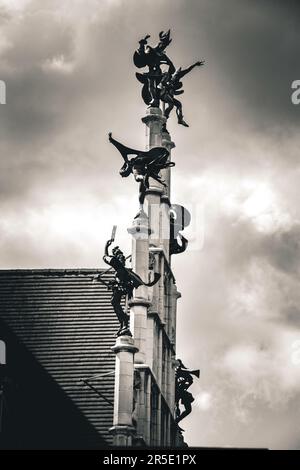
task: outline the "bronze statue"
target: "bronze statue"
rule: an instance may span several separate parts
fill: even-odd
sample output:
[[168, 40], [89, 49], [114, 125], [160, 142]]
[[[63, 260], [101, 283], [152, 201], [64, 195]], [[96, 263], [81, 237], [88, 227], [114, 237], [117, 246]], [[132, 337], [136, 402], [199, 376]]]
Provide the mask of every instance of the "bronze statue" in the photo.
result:
[[170, 255], [182, 253], [186, 250], [188, 244], [188, 240], [180, 233], [186, 227], [190, 224], [191, 216], [188, 210], [182, 206], [175, 204], [170, 207], [170, 240], [169, 249]]
[[142, 73], [136, 73], [137, 79], [143, 84], [142, 95], [144, 102], [151, 107], [159, 107], [159, 91], [158, 86], [160, 82], [162, 75], [161, 65], [167, 65], [169, 73], [172, 74], [175, 72], [175, 68], [172, 62], [166, 54], [165, 51], [166, 47], [171, 43], [172, 39], [170, 39], [170, 29], [165, 33], [160, 31], [159, 38], [159, 43], [154, 48], [148, 45], [149, 34], [139, 41], [139, 47], [135, 52], [133, 58], [134, 64], [139, 68], [148, 67], [148, 72]]
[[111, 304], [116, 314], [120, 324], [120, 327], [116, 335], [118, 336], [125, 335], [132, 336], [128, 326], [129, 322], [129, 317], [121, 305], [122, 300], [126, 295], [128, 299], [131, 299], [133, 295], [133, 289], [143, 285], [151, 287], [160, 279], [160, 273], [154, 273], [154, 280], [150, 282], [144, 282], [139, 275], [133, 272], [132, 269], [126, 267], [126, 259], [123, 253], [118, 246], [113, 247], [111, 255], [109, 252], [109, 247], [114, 241], [116, 227], [114, 227], [111, 239], [106, 242], [105, 249], [105, 253], [103, 257], [104, 262], [110, 266], [115, 272], [115, 276], [112, 281], [108, 281], [101, 279], [106, 272], [100, 274], [95, 279], [105, 284], [108, 288], [112, 290]]
[[[131, 174], [133, 174], [135, 179], [139, 184], [139, 198], [140, 210], [136, 217], [136, 218], [141, 215], [145, 215], [143, 208], [146, 192], [149, 187], [149, 179], [150, 177], [154, 179], [164, 186], [166, 185], [159, 174], [161, 169], [167, 168], [175, 165], [175, 163], [168, 161], [169, 155], [169, 151], [164, 147], [155, 147], [147, 151], [142, 151], [130, 148], [123, 145], [112, 137], [112, 133], [109, 133], [109, 140], [119, 151], [124, 159], [124, 163], [120, 170], [120, 175], [123, 177], [127, 177]], [[131, 155], [131, 159], [127, 158]]]
[[[133, 58], [134, 64], [139, 68], [148, 67], [148, 72], [140, 73], [136, 73], [136, 77], [142, 84], [142, 97], [145, 103], [149, 107], [159, 107], [160, 101], [166, 104], [167, 106], [164, 112], [165, 117], [168, 119], [173, 108], [176, 108], [178, 123], [186, 127], [190, 127], [183, 118], [182, 103], [175, 97], [184, 93], [183, 86], [181, 79], [195, 67], [204, 65], [204, 61], [198, 61], [189, 67], [182, 70], [181, 67], [176, 70], [174, 64], [165, 52], [166, 47], [171, 43], [170, 30], [165, 33], [160, 31], [159, 38], [159, 43], [154, 48], [148, 45], [149, 34], [139, 41], [139, 47], [135, 52]], [[167, 69], [162, 71], [162, 65]], [[166, 132], [166, 123], [163, 129]]]
[[[183, 419], [191, 413], [192, 409], [191, 405], [194, 400], [193, 396], [189, 391], [188, 393], [188, 388], [192, 385], [193, 381], [193, 375], [199, 378], [200, 374], [200, 370], [189, 370], [185, 367], [180, 359], [177, 360], [178, 365], [176, 369], [175, 376], [175, 395], [176, 411], [176, 415], [175, 422], [178, 424]], [[184, 410], [181, 414], [180, 407], [180, 403], [184, 406]], [[180, 431], [184, 431], [183, 429], [178, 426]]]
[[170, 71], [165, 72], [162, 77], [158, 86], [160, 90], [160, 100], [168, 105], [165, 110], [164, 115], [168, 119], [173, 108], [176, 107], [176, 112], [178, 123], [186, 127], [190, 126], [184, 121], [183, 116], [182, 106], [181, 102], [174, 97], [184, 93], [184, 90], [182, 88], [183, 84], [180, 80], [187, 74], [197, 66], [204, 65], [204, 61], [198, 61], [182, 71], [181, 67], [174, 72], [175, 73], [170, 73]]

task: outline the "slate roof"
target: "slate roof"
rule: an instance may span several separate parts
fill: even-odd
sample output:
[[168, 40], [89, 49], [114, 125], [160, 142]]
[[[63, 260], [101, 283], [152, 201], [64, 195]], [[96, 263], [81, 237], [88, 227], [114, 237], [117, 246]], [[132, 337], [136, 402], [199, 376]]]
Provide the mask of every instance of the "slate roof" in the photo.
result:
[[[0, 270], [0, 338], [6, 342], [8, 371], [10, 381], [7, 387], [7, 403], [4, 424], [6, 428], [6, 446], [16, 448], [102, 448], [112, 444], [108, 430], [112, 425], [115, 356], [111, 349], [115, 341], [115, 334], [118, 328], [118, 323], [109, 301], [110, 293], [103, 284], [94, 281], [94, 276], [100, 272], [92, 269], [56, 270]], [[96, 374], [101, 375], [89, 382], [101, 395], [86, 386], [80, 381]], [[105, 278], [111, 278], [108, 273]]]

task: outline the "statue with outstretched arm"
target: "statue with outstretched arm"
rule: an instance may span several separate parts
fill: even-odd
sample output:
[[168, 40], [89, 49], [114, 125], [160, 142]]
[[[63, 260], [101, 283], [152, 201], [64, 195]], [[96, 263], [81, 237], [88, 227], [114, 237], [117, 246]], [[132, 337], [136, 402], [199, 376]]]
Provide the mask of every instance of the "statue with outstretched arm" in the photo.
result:
[[175, 105], [178, 123], [186, 127], [190, 127], [185, 121], [183, 117], [182, 104], [175, 96], [185, 93], [182, 88], [183, 84], [180, 80], [186, 75], [192, 71], [195, 67], [204, 65], [204, 61], [197, 61], [189, 67], [183, 70], [180, 68], [176, 70], [173, 74], [166, 72], [163, 76], [159, 85], [160, 93], [160, 100], [167, 104], [165, 111], [165, 117], [168, 119]]
[[120, 326], [116, 336], [127, 335], [131, 336], [131, 333], [129, 329], [129, 318], [127, 314], [124, 310], [121, 304], [123, 298], [127, 296], [128, 300], [132, 298], [134, 288], [137, 288], [142, 285], [150, 287], [154, 285], [160, 278], [160, 273], [154, 273], [154, 279], [148, 282], [143, 280], [139, 275], [132, 271], [132, 269], [126, 267], [126, 259], [124, 254], [118, 246], [115, 246], [110, 253], [109, 248], [115, 240], [113, 235], [106, 243], [103, 258], [104, 262], [110, 266], [115, 271], [114, 279], [110, 281], [105, 280], [102, 278], [104, 273], [102, 273], [95, 279], [106, 285], [112, 291], [111, 304], [118, 319]]
[[133, 174], [135, 181], [139, 183], [139, 201], [140, 209], [136, 217], [145, 214], [143, 208], [147, 189], [149, 189], [149, 177], [153, 178], [161, 184], [165, 186], [165, 183], [159, 174], [161, 169], [167, 168], [175, 165], [175, 163], [169, 161], [169, 156], [170, 154], [167, 148], [163, 147], [155, 147], [147, 151], [143, 151], [131, 148], [124, 145], [112, 137], [112, 133], [109, 133], [109, 140], [117, 149], [120, 153], [124, 161], [124, 163], [120, 170], [120, 175], [123, 177], [127, 177], [131, 174]]

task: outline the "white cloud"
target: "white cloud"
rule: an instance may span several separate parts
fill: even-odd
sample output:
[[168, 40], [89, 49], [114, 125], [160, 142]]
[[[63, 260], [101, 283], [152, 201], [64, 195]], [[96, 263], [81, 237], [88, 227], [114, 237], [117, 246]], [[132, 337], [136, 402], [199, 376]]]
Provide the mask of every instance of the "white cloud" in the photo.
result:
[[7, 10], [16, 11], [24, 10], [32, 1], [33, 0], [0, 0], [0, 7], [3, 7], [7, 9]]
[[13, 45], [11, 41], [7, 38], [3, 31], [0, 31], [0, 56], [8, 50], [13, 47]]
[[75, 65], [75, 63], [70, 61], [67, 61], [63, 54], [62, 54], [49, 59], [47, 59], [42, 65], [43, 70], [46, 71], [52, 71], [60, 73], [72, 73], [74, 69]]
[[268, 334], [263, 345], [258, 343], [254, 337], [251, 343], [243, 343], [234, 345], [227, 350], [220, 364], [220, 368], [227, 373], [232, 381], [231, 385], [236, 388], [237, 395], [241, 394], [238, 404], [247, 410], [253, 406], [253, 400], [262, 401], [268, 406], [272, 408], [280, 406], [285, 406], [292, 397], [300, 393], [300, 375], [299, 346], [300, 330], [296, 331], [275, 327], [270, 325]]
[[[249, 219], [257, 231], [268, 234], [277, 232], [279, 230], [288, 230], [292, 225], [292, 219], [289, 213], [281, 207], [278, 193], [268, 184], [258, 178], [256, 181], [240, 180], [236, 180], [227, 193], [224, 198], [223, 206], [226, 213], [232, 216], [236, 216], [241, 221]], [[232, 186], [234, 189], [232, 192]]]
[[207, 411], [211, 409], [213, 403], [212, 396], [209, 392], [205, 391], [202, 391], [196, 395], [195, 398], [194, 406], [195, 406], [202, 411]]

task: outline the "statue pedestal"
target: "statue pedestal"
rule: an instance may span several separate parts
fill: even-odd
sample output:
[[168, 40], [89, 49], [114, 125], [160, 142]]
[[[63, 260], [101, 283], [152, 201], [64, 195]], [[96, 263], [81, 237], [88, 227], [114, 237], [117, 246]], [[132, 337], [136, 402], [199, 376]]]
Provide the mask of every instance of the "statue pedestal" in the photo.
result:
[[[171, 176], [171, 172], [170, 168], [166, 168], [161, 170], [161, 175], [167, 186], [164, 193], [170, 201]], [[174, 147], [175, 149], [175, 144], [171, 139], [171, 135], [167, 132], [163, 132], [162, 135], [162, 146], [166, 148], [167, 148], [170, 153], [169, 161], [171, 161], [171, 151]]]
[[166, 122], [166, 118], [162, 114], [162, 110], [157, 107], [152, 107], [147, 109], [146, 114], [147, 115], [142, 118], [142, 122], [146, 124], [146, 151], [152, 148], [161, 146], [162, 127]]
[[[146, 192], [146, 199], [148, 206], [148, 210], [149, 224], [151, 228], [151, 245], [155, 246], [159, 246], [160, 240], [160, 199], [164, 192], [164, 186], [154, 179], [150, 178], [149, 181], [149, 188]], [[162, 147], [162, 127], [165, 123], [167, 119], [163, 116], [161, 108], [147, 108], [146, 115], [142, 118], [142, 122], [146, 125], [146, 150], [149, 150], [155, 147]]]
[[134, 371], [134, 355], [138, 350], [134, 343], [133, 337], [127, 336], [121, 336], [117, 338], [116, 343], [112, 348], [116, 355], [115, 381], [114, 400], [114, 407], [113, 426], [110, 430], [110, 433], [114, 435], [113, 444], [116, 446], [131, 446], [133, 437], [135, 433], [135, 428], [132, 423], [133, 403]]
[[[150, 304], [148, 297], [148, 286], [142, 285], [135, 290], [134, 297], [129, 303], [130, 307], [130, 326], [138, 351], [135, 357], [135, 362], [138, 363], [144, 364], [146, 360], [147, 321], [147, 315], [148, 307]], [[143, 215], [134, 220], [132, 226], [127, 230], [132, 236], [132, 270], [139, 275], [143, 281], [148, 282], [149, 268], [149, 239], [150, 231], [148, 222], [148, 218]]]

